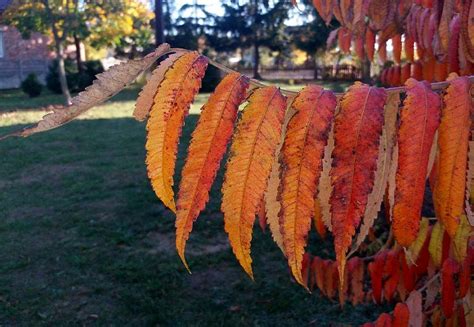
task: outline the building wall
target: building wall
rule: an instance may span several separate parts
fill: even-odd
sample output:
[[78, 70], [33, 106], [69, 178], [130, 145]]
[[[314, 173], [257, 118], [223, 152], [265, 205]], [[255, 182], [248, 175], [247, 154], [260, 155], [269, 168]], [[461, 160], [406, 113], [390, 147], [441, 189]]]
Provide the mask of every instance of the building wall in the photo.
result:
[[15, 28], [7, 26], [0, 26], [0, 33], [4, 36], [0, 38], [1, 43], [3, 38], [3, 55], [0, 59], [0, 89], [16, 88], [20, 86], [22, 80], [26, 78], [29, 73], [35, 73], [40, 81], [44, 82], [50, 61], [54, 57], [49, 47], [50, 42], [49, 38], [38, 33], [33, 33], [30, 39], [23, 39], [20, 34]]

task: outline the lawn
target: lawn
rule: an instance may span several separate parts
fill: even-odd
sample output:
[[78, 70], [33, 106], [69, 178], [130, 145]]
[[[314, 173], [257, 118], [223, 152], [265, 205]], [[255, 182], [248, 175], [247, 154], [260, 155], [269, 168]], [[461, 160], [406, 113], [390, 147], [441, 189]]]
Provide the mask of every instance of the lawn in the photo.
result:
[[[260, 325], [264, 326], [306, 324], [325, 326], [344, 322], [356, 324], [375, 319], [380, 311], [369, 305], [354, 307], [347, 305], [341, 310], [337, 303], [320, 297], [319, 293], [308, 294], [290, 278], [285, 260], [268, 233], [255, 228], [252, 252], [256, 281], [252, 282], [241, 270], [228, 245], [219, 208], [221, 171], [212, 191], [211, 201], [196, 223], [187, 248], [187, 257], [193, 274], [187, 273], [174, 250], [174, 217], [155, 196], [148, 182], [144, 162], [145, 125], [132, 119], [133, 100], [139, 91], [132, 88], [123, 92], [107, 103], [92, 110], [79, 120], [58, 129], [25, 139], [11, 138], [0, 143], [0, 309], [0, 325], [217, 325]], [[45, 113], [41, 106], [62, 101], [57, 96], [49, 95], [31, 101], [16, 91], [0, 92], [0, 135], [33, 122]], [[198, 96], [185, 125], [178, 156], [178, 173], [182, 166], [190, 134], [198, 119], [199, 108], [208, 96], [204, 94]], [[313, 253], [323, 256], [331, 256], [330, 250], [312, 234], [311, 239]]]

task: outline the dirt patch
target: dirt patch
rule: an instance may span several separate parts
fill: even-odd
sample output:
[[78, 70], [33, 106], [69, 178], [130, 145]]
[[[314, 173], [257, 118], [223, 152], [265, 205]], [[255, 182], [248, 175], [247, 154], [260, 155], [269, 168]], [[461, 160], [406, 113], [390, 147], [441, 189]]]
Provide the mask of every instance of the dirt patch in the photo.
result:
[[30, 185], [34, 183], [43, 183], [47, 182], [49, 186], [50, 185], [58, 185], [63, 177], [69, 174], [83, 172], [88, 169], [82, 165], [66, 164], [55, 164], [47, 165], [44, 164], [40, 165], [36, 165], [21, 172], [18, 178], [8, 181], [0, 181], [0, 189], [9, 187], [11, 185], [19, 185], [26, 186]]
[[220, 264], [219, 266], [210, 268], [202, 271], [195, 271], [190, 275], [188, 279], [190, 284], [190, 288], [194, 290], [206, 292], [208, 290], [216, 286], [216, 285], [221, 286], [231, 281], [240, 280], [239, 276], [241, 277], [242, 273], [237, 266], [233, 268], [228, 266], [224, 264]]
[[[205, 241], [195, 242], [190, 241], [186, 248], [186, 252], [188, 255], [195, 256], [205, 255], [218, 253], [224, 251], [228, 251], [230, 247], [227, 238], [223, 237], [217, 237], [210, 239], [205, 239]], [[147, 236], [143, 243], [152, 248], [146, 251], [151, 254], [164, 253], [175, 253], [175, 237], [174, 233], [151, 232]]]

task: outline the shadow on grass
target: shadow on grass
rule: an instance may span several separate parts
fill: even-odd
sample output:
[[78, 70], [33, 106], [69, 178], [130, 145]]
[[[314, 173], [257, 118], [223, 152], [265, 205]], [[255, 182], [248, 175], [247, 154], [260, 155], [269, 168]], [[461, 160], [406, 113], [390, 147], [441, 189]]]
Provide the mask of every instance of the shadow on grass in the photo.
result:
[[[222, 169], [212, 190], [211, 201], [196, 223], [187, 248], [187, 255], [193, 274], [186, 273], [174, 250], [174, 217], [156, 198], [148, 183], [144, 161], [145, 126], [130, 119], [78, 120], [62, 128], [25, 139], [9, 139], [0, 143], [0, 248], [0, 321], [8, 325], [59, 324], [174, 325], [288, 325], [314, 323], [321, 326], [338, 324], [343, 322], [357, 324], [375, 319], [382, 309], [367, 305], [356, 307], [347, 304], [341, 311], [337, 303], [321, 298], [318, 293], [308, 294], [291, 280], [285, 260], [268, 234], [255, 229], [252, 252], [256, 282], [251, 282], [238, 265], [228, 245], [219, 206]], [[186, 122], [178, 156], [178, 172], [182, 167], [188, 142], [198, 116], [192, 114]], [[330, 246], [324, 245], [312, 234], [311, 239], [312, 253], [322, 256], [331, 256]], [[6, 132], [8, 128], [0, 128], [0, 134]]]

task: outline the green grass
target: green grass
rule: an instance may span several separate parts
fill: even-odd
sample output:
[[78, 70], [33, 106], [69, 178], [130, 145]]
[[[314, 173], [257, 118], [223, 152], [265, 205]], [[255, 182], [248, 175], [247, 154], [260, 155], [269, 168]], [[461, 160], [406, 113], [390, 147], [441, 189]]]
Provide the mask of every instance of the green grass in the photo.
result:
[[[196, 223], [187, 248], [187, 258], [193, 273], [187, 274], [174, 250], [174, 217], [156, 198], [148, 183], [144, 161], [145, 125], [130, 118], [137, 89], [128, 89], [106, 104], [92, 110], [81, 119], [58, 129], [24, 139], [13, 138], [0, 142], [0, 310], [0, 325], [202, 325], [247, 325], [266, 326], [303, 324], [332, 325], [344, 322], [356, 324], [375, 319], [380, 310], [370, 305], [355, 307], [347, 305], [341, 310], [337, 303], [323, 298], [317, 292], [309, 294], [291, 280], [285, 260], [267, 233], [255, 228], [252, 251], [256, 281], [252, 282], [242, 271], [229, 248], [219, 207], [222, 170], [212, 190], [211, 201]], [[32, 108], [47, 100], [38, 98], [34, 103], [8, 92], [0, 94], [0, 134], [19, 128], [38, 119], [45, 111]], [[200, 95], [186, 122], [178, 156], [178, 172], [182, 166], [190, 134], [198, 119], [198, 109], [208, 95]], [[328, 256], [330, 251], [312, 234], [311, 246], [319, 255]], [[5, 94], [9, 95], [7, 110], [3, 107]], [[9, 112], [16, 105], [22, 110]]]

